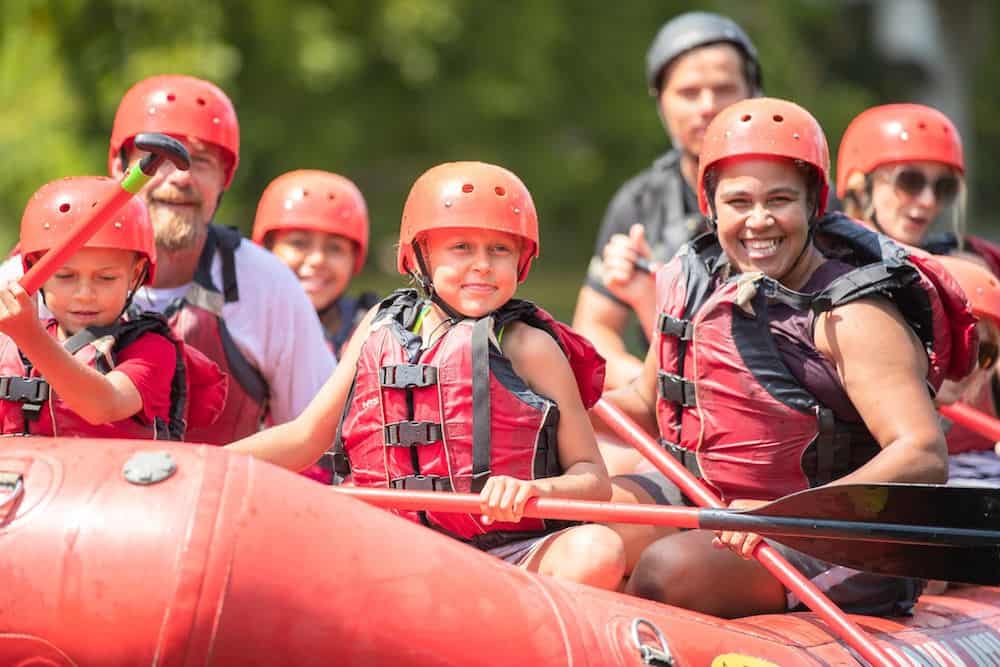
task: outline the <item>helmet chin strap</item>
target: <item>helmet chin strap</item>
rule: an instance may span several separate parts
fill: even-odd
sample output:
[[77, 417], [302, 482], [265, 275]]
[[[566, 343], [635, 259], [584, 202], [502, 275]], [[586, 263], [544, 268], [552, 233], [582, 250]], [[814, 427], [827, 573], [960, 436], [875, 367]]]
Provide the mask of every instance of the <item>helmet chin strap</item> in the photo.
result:
[[419, 268], [419, 272], [411, 271], [411, 274], [417, 283], [419, 291], [446, 314], [448, 318], [454, 322], [466, 319], [474, 319], [455, 309], [445, 302], [436, 291], [431, 280], [429, 270], [420, 250], [417, 242], [413, 241], [411, 245], [415, 258]]

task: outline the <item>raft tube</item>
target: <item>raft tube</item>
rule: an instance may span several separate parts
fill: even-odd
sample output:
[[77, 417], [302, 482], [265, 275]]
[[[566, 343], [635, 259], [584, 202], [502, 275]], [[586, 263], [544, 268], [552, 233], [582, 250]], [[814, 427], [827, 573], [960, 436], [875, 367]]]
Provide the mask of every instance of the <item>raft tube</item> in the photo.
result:
[[[333, 495], [328, 488], [279, 468], [214, 447], [120, 440], [10, 438], [0, 453], [0, 504], [0, 532], [0, 665], [177, 665], [362, 665], [463, 666], [476, 664], [596, 667], [660, 664], [741, 667], [862, 664], [810, 613], [759, 616], [730, 621], [527, 573], [451, 539], [350, 498]], [[913, 617], [895, 620], [855, 617], [903, 665], [1000, 665], [1000, 588], [967, 587], [947, 596], [922, 598]]]

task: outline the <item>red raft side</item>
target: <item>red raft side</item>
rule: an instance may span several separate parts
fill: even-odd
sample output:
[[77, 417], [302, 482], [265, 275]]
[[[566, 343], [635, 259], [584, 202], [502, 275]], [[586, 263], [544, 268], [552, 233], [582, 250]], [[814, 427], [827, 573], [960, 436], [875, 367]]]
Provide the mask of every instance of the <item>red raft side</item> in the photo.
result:
[[[603, 666], [644, 664], [632, 635], [636, 621], [640, 644], [655, 646], [659, 629], [677, 665], [855, 665], [858, 661], [809, 613], [727, 621], [525, 573], [434, 532], [348, 498], [297, 475], [217, 448], [147, 442], [36, 438], [6, 440], [0, 454], [0, 472], [21, 472], [26, 494], [14, 507], [0, 510], [0, 665], [403, 665], [426, 666], [485, 664]], [[915, 617], [904, 622], [860, 618], [865, 627], [877, 633], [904, 665], [1000, 665], [1000, 589], [970, 588], [948, 597], [926, 598]], [[137, 452], [167, 451], [178, 469], [168, 479], [145, 487], [126, 481], [121, 469]]]

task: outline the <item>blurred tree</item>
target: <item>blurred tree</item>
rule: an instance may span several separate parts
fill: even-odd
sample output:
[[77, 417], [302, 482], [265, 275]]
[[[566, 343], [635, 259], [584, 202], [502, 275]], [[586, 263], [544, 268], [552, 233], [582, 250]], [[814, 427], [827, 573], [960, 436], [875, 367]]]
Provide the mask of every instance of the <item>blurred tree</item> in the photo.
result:
[[[215, 80], [234, 100], [242, 125], [241, 165], [231, 192], [226, 196], [218, 221], [249, 229], [259, 194], [271, 179], [289, 169], [312, 167], [337, 171], [357, 181], [371, 206], [376, 263], [389, 271], [402, 200], [419, 172], [444, 160], [479, 159], [507, 165], [525, 180], [537, 200], [543, 231], [541, 272], [554, 280], [534, 281], [533, 293], [563, 300], [552, 307], [567, 316], [605, 206], [615, 189], [665, 148], [668, 143], [643, 80], [645, 50], [659, 26], [675, 13], [696, 8], [726, 12], [744, 25], [760, 47], [767, 93], [800, 101], [820, 118], [834, 148], [849, 120], [866, 106], [907, 98], [907, 79], [881, 60], [872, 42], [871, 5], [818, 0], [738, 2], [677, 0], [637, 1], [612, 5], [596, 0], [508, 0], [351, 0], [277, 3], [266, 0], [150, 3], [139, 0], [0, 0], [0, 146], [8, 167], [0, 172], [0, 244], [12, 245], [27, 197], [44, 182], [63, 175], [105, 172], [110, 125], [120, 96], [136, 80], [155, 73], [182, 72]], [[979, 175], [989, 174], [1000, 148], [997, 95], [990, 94], [1000, 75], [997, 39], [976, 39], [988, 53], [964, 53], [973, 86], [973, 149]], [[973, 181], [972, 210], [998, 199], [983, 175]], [[997, 11], [978, 8], [977, 24], [988, 37], [996, 34]], [[393, 280], [370, 268], [362, 279], [384, 285]]]

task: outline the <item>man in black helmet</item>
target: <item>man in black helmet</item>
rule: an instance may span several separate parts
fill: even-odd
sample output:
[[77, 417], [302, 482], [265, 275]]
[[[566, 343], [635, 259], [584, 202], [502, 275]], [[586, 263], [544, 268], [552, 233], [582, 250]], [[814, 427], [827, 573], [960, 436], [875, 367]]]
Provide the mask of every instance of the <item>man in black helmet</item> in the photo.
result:
[[755, 47], [741, 28], [727, 17], [705, 12], [689, 12], [673, 18], [661, 28], [648, 51], [646, 71], [650, 94], [656, 97], [658, 112], [675, 147], [618, 189], [605, 214], [584, 285], [579, 292], [573, 327], [589, 337], [608, 361], [607, 388], [624, 385], [639, 373], [642, 361], [627, 351], [622, 337], [632, 310], [638, 315], [644, 331], [650, 330], [655, 317], [654, 280], [648, 271], [635, 270], [638, 258], [664, 263], [683, 243], [705, 230], [693, 188], [697, 175], [698, 157], [705, 128], [718, 112], [736, 101], [760, 94], [761, 79]]

